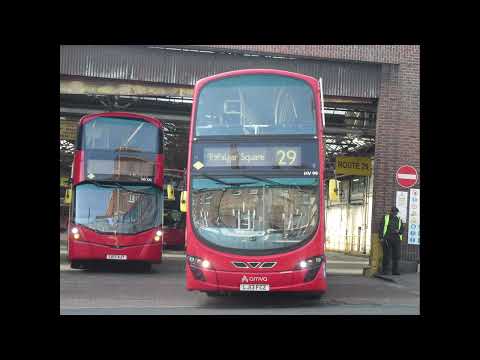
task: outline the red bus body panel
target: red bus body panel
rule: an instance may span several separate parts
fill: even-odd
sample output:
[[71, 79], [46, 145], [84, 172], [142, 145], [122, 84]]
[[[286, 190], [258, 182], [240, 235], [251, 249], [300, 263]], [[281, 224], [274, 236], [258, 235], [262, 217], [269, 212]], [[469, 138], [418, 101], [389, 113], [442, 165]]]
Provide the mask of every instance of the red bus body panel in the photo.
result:
[[[70, 261], [83, 260], [106, 260], [106, 255], [127, 255], [127, 261], [144, 261], [152, 263], [160, 263], [162, 258], [163, 236], [157, 243], [154, 239], [156, 232], [161, 228], [155, 228], [136, 234], [127, 235], [123, 234], [116, 235], [112, 234], [104, 234], [96, 232], [85, 227], [74, 223], [70, 220], [68, 226], [68, 252], [67, 257]], [[81, 118], [79, 122], [80, 126], [99, 117], [113, 117], [142, 119], [163, 130], [163, 125], [161, 121], [150, 116], [136, 114], [124, 112], [108, 112], [87, 115]], [[85, 165], [85, 156], [83, 150], [75, 150], [73, 165], [73, 174], [72, 185], [75, 186], [86, 180], [84, 171]], [[156, 170], [153, 183], [163, 188], [164, 154], [157, 154]], [[71, 231], [74, 226], [79, 230], [80, 238], [75, 240]]]
[[[312, 281], [304, 282], [304, 278], [308, 270], [295, 270], [299, 262], [313, 256], [324, 254], [324, 250], [320, 226], [313, 239], [303, 246], [297, 249], [284, 253], [261, 256], [246, 256], [220, 252], [204, 245], [199, 240], [191, 241], [193, 233], [190, 227], [187, 237], [189, 239], [187, 247], [187, 254], [200, 257], [209, 261], [212, 269], [201, 269], [205, 276], [206, 281], [195, 280], [188, 264], [186, 266], [186, 284], [187, 290], [215, 291], [238, 291], [244, 275], [248, 277], [267, 277], [265, 283], [270, 285], [270, 291], [314, 291], [323, 292], [327, 290], [327, 285], [324, 271], [326, 263], [323, 263], [317, 275]], [[233, 266], [232, 261], [255, 262], [277, 262], [273, 269], [240, 269]], [[254, 283], [264, 283], [260, 281]]]
[[73, 174], [72, 185], [74, 186], [80, 183], [85, 180], [84, 167], [85, 169], [84, 156], [84, 152], [81, 150], [75, 150], [74, 154], [73, 169]]
[[185, 230], [184, 228], [180, 229], [172, 229], [164, 228], [164, 233], [163, 237], [165, 246], [171, 246], [180, 247], [185, 245]]
[[[162, 241], [156, 242], [154, 240], [155, 233], [158, 229], [152, 229], [139, 234], [131, 235], [98, 234], [91, 230], [82, 226], [76, 225], [74, 226], [79, 229], [80, 238], [78, 240], [73, 238], [71, 231], [72, 225], [70, 225], [68, 235], [68, 258], [70, 261], [81, 260], [106, 260], [106, 255], [127, 255], [127, 261], [145, 261], [153, 263], [160, 263], [162, 255]], [[117, 244], [121, 247], [117, 248]]]
[[163, 187], [164, 181], [164, 175], [163, 177], [164, 169], [164, 154], [157, 154], [156, 159], [155, 173], [154, 180], [154, 184], [155, 184], [160, 187]]
[[[262, 256], [250, 256], [221, 252], [205, 245], [197, 239], [192, 228], [190, 212], [190, 194], [187, 199], [186, 240], [186, 254], [208, 260], [211, 265], [211, 269], [201, 269], [206, 280], [195, 280], [187, 260], [186, 269], [186, 290], [213, 291], [239, 291], [243, 276], [252, 277], [267, 277], [267, 282], [257, 281], [248, 283], [263, 284], [270, 284], [270, 292], [323, 292], [327, 291], [326, 270], [326, 256], [317, 274], [311, 281], [305, 282], [304, 277], [308, 270], [295, 270], [299, 262], [314, 256], [325, 255], [325, 239], [324, 196], [323, 188], [324, 178], [324, 171], [323, 118], [324, 114], [320, 111], [323, 107], [318, 80], [313, 77], [281, 70], [267, 69], [247, 69], [227, 72], [201, 79], [195, 85], [190, 129], [187, 174], [187, 190], [191, 189], [191, 162], [193, 138], [197, 101], [201, 89], [209, 82], [233, 76], [259, 74], [266, 74], [281, 75], [303, 80], [311, 87], [314, 95], [316, 113], [319, 159], [319, 182], [320, 186], [319, 197], [319, 204], [320, 214], [319, 225], [312, 239], [302, 246], [298, 248], [287, 252]], [[240, 269], [233, 266], [232, 261], [253, 262], [278, 262], [273, 269]]]

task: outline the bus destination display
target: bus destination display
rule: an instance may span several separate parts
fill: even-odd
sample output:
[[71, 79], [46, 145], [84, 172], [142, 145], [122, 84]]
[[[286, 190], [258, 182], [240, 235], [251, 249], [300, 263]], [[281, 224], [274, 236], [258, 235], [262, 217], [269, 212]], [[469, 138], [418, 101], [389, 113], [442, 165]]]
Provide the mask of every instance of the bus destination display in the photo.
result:
[[204, 147], [204, 162], [206, 167], [269, 167], [275, 166], [284, 167], [294, 167], [302, 165], [301, 146], [265, 146], [257, 147], [232, 145], [228, 147]]

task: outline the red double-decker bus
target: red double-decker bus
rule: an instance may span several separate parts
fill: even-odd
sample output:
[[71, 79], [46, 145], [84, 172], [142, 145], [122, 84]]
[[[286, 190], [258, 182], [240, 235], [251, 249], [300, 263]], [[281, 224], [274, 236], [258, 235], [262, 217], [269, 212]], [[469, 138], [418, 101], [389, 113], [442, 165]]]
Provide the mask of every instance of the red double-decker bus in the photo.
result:
[[195, 86], [189, 145], [187, 176], [187, 191], [182, 197], [187, 208], [186, 239], [186, 286], [188, 290], [197, 290], [213, 295], [243, 291], [301, 292], [311, 297], [318, 297], [327, 290], [326, 273], [323, 174], [323, 101], [320, 81], [308, 76], [279, 70], [254, 69], [228, 72], [201, 79]]
[[165, 203], [164, 216], [164, 229], [163, 227], [164, 235], [164, 247], [168, 249], [184, 250], [185, 246], [185, 221], [186, 217], [185, 214], [179, 211], [177, 206], [174, 208]]
[[180, 191], [172, 187], [172, 199], [165, 198], [164, 207], [163, 228], [164, 236], [163, 234], [164, 248], [168, 249], [183, 250], [185, 249], [185, 232], [186, 214], [180, 211]]
[[163, 170], [164, 166], [163, 143], [163, 127], [161, 122], [153, 117], [123, 112], [110, 112], [85, 116], [80, 120], [72, 173], [72, 194], [68, 230], [68, 257], [72, 268], [87, 268], [92, 264], [99, 261], [120, 261], [137, 262], [149, 270], [152, 263], [160, 263], [162, 255], [163, 191]]

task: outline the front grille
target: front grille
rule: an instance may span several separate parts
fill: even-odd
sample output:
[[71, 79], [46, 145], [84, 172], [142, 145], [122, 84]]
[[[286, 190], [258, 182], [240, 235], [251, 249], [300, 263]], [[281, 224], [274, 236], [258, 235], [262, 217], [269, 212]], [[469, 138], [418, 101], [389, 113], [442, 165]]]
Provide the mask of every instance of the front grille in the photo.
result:
[[257, 262], [249, 262], [247, 263], [238, 261], [234, 261], [233, 263], [232, 261], [233, 266], [240, 268], [265, 268], [269, 269], [274, 267], [277, 263], [278, 262], [263, 262], [265, 263]]
[[246, 263], [242, 262], [232, 262], [233, 265], [238, 268], [246, 268], [248, 267]]
[[260, 268], [273, 268], [276, 264], [276, 262], [266, 262], [262, 264], [261, 263]]

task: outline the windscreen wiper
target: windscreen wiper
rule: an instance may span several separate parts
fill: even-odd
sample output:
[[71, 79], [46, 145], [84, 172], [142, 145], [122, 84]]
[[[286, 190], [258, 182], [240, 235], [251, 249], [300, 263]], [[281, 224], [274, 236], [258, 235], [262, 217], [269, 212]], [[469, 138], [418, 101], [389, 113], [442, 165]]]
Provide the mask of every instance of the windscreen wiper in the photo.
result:
[[221, 184], [230, 186], [243, 185], [256, 184], [253, 182], [248, 182], [232, 183], [226, 182], [215, 177], [210, 176], [210, 175], [203, 174], [199, 174], [195, 176], [200, 176], [204, 177]]
[[129, 147], [123, 146], [119, 146], [121, 147], [116, 148], [115, 151], [120, 152], [143, 152], [143, 150], [139, 148]]
[[132, 190], [128, 188], [117, 182], [114, 182], [114, 184], [126, 191], [128, 192], [140, 194], [147, 195], [154, 195], [151, 193], [145, 192], [134, 190]]
[[249, 178], [264, 182], [271, 184], [280, 186], [285, 187], [294, 187], [301, 192], [305, 192], [299, 185], [293, 184], [283, 184], [281, 183], [270, 179], [258, 177], [250, 175], [241, 174], [240, 176], [248, 177]]
[[125, 147], [138, 132], [144, 125], [146, 123], [142, 122], [134, 131], [127, 140], [124, 145]]
[[84, 182], [87, 183], [91, 183], [97, 186], [105, 188], [120, 188], [128, 192], [146, 195], [152, 195], [152, 193], [145, 192], [128, 189], [128, 188], [117, 182], [105, 183], [100, 183], [94, 180], [88, 180]]

